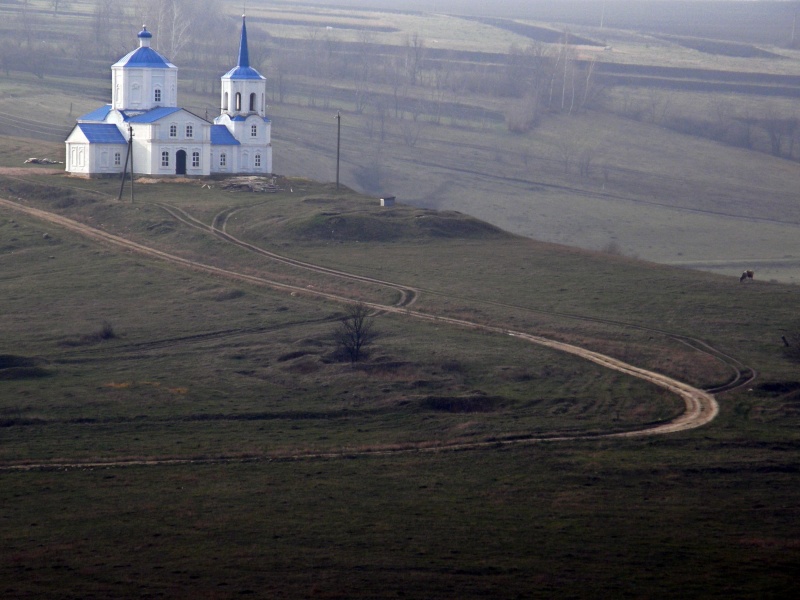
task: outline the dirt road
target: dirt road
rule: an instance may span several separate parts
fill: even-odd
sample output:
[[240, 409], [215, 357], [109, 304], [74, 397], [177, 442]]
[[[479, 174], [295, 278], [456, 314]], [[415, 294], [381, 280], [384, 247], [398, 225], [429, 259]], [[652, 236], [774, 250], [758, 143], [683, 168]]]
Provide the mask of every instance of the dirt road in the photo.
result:
[[[684, 412], [668, 422], [631, 431], [588, 436], [568, 436], [554, 435], [502, 441], [479, 442], [446, 446], [432, 444], [431, 446], [336, 452], [324, 454], [298, 454], [282, 456], [224, 457], [203, 460], [164, 458], [164, 459], [74, 463], [56, 461], [34, 464], [3, 465], [0, 470], [22, 470], [52, 468], [94, 468], [133, 465], [186, 464], [209, 462], [232, 462], [252, 460], [292, 460], [318, 458], [333, 458], [357, 455], [375, 455], [405, 452], [433, 452], [505, 445], [583, 439], [634, 437], [666, 434], [689, 430], [709, 424], [717, 415], [720, 408], [712, 394], [661, 374], [634, 366], [614, 358], [577, 346], [523, 332], [411, 310], [409, 306], [417, 292], [405, 287], [400, 302], [394, 305], [367, 303], [373, 309], [417, 319], [515, 337], [532, 343], [575, 355], [607, 368], [650, 382], [681, 397], [685, 406]], [[185, 259], [97, 229], [59, 215], [5, 199], [0, 198], [0, 206], [59, 226], [93, 240], [197, 271], [268, 287], [298, 295], [313, 296], [340, 303], [352, 303], [350, 298], [245, 274]], [[315, 267], [304, 263], [303, 267]], [[182, 220], [191, 217], [185, 214]]]

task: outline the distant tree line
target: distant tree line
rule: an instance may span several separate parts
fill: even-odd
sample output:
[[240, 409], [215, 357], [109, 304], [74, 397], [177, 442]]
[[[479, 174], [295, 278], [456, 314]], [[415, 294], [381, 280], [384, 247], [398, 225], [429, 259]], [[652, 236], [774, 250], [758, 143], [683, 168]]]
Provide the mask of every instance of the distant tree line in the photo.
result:
[[651, 88], [636, 95], [628, 91], [615, 101], [605, 101], [604, 107], [625, 117], [640, 121], [652, 123], [680, 133], [702, 137], [729, 145], [771, 154], [776, 157], [800, 161], [800, 115], [797, 111], [796, 102], [789, 100], [782, 104], [777, 100], [761, 102], [756, 106], [751, 102], [739, 101], [727, 94], [706, 94], [708, 101], [690, 111], [674, 105], [672, 94], [668, 90]]
[[[416, 146], [424, 123], [504, 123], [510, 132], [523, 134], [533, 130], [547, 113], [576, 114], [591, 108], [611, 110], [625, 117], [650, 122], [685, 133], [793, 159], [800, 159], [800, 117], [770, 105], [748, 111], [717, 97], [710, 111], [673, 111], [668, 90], [652, 88], [636, 97], [624, 93], [621, 100], [610, 100], [595, 76], [595, 61], [579, 56], [567, 30], [562, 33], [560, 43], [511, 46], [507, 52], [488, 55], [431, 49], [419, 33], [408, 35], [401, 45], [384, 45], [374, 32], [364, 30], [348, 38], [334, 30], [310, 27], [301, 39], [273, 39], [255, 18], [249, 26], [251, 64], [267, 75], [273, 103], [288, 102], [323, 108], [340, 108], [364, 116], [368, 135], [382, 142], [391, 133], [407, 146]], [[144, 23], [154, 34], [153, 46], [181, 68], [182, 87], [199, 93], [218, 94], [220, 75], [229, 69], [237, 51], [239, 18], [224, 16], [221, 0], [95, 0], [92, 4], [54, 0], [48, 3], [18, 0], [11, 18], [0, 29], [0, 68], [8, 75], [12, 70], [29, 72], [41, 78], [51, 75], [107, 78], [109, 65], [134, 47], [134, 35]], [[577, 164], [580, 174], [589, 174], [592, 154], [576, 140], [561, 143], [565, 173]], [[378, 170], [365, 168], [365, 187], [377, 187]]]

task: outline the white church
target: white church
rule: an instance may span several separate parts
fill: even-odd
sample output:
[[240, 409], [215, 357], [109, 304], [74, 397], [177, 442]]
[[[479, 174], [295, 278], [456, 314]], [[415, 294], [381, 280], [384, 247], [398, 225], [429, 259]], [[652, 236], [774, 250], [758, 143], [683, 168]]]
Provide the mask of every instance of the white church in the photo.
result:
[[266, 79], [249, 64], [246, 24], [243, 16], [238, 64], [221, 78], [221, 113], [212, 123], [177, 106], [178, 68], [150, 47], [152, 36], [145, 26], [138, 36], [140, 46], [112, 65], [112, 102], [77, 119], [77, 123], [66, 139], [66, 171], [75, 175], [89, 177], [121, 175], [128, 159], [129, 141], [134, 174], [140, 175], [169, 176], [206, 176], [214, 174], [272, 174], [271, 122], [266, 115]]

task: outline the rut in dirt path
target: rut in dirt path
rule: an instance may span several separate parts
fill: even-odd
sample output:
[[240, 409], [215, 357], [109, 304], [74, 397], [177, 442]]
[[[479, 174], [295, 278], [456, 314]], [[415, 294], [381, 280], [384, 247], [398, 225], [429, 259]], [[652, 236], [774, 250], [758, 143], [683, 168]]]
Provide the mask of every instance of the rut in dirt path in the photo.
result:
[[[542, 346], [571, 354], [605, 367], [652, 383], [681, 397], [686, 408], [682, 414], [668, 422], [625, 432], [616, 432], [591, 436], [582, 435], [568, 436], [554, 435], [511, 440], [489, 441], [441, 446], [358, 450], [354, 452], [343, 451], [330, 453], [298, 454], [274, 458], [288, 460], [390, 454], [404, 452], [425, 452], [472, 449], [500, 445], [572, 440], [648, 436], [686, 431], [709, 424], [718, 415], [719, 407], [713, 395], [667, 376], [631, 365], [609, 356], [573, 345], [524, 332], [411, 310], [406, 306], [364, 303], [372, 309], [416, 319], [518, 338]], [[185, 259], [88, 226], [59, 215], [0, 198], [0, 206], [58, 225], [88, 238], [197, 271], [269, 287], [282, 291], [325, 299], [339, 303], [352, 303], [351, 299], [333, 294], [291, 285]], [[208, 462], [229, 462], [245, 460], [270, 460], [269, 456], [246, 458], [240, 456], [195, 459], [157, 458], [150, 460], [137, 459], [102, 462], [54, 462], [31, 464], [4, 465], [0, 470], [17, 470], [55, 468], [87, 468], [111, 466], [166, 464], [190, 464]]]
[[[240, 239], [227, 232], [227, 223], [230, 217], [243, 208], [229, 208], [222, 211], [213, 218], [212, 225], [208, 225], [175, 206], [159, 203], [158, 206], [183, 223], [210, 233], [225, 241], [282, 263], [324, 274], [332, 274], [345, 279], [373, 283], [394, 289], [400, 293], [400, 300], [395, 306], [406, 307], [414, 303], [421, 292], [452, 298], [458, 298], [434, 290], [410, 287], [394, 282], [364, 276], [332, 269], [293, 259], [271, 252]], [[661, 329], [601, 318], [556, 311], [535, 309], [496, 301], [478, 300], [457, 297], [461, 300], [524, 310], [545, 315], [558, 316], [581, 321], [600, 323], [651, 332], [666, 336], [695, 350], [713, 357], [731, 369], [732, 375], [731, 379], [725, 383], [705, 390], [710, 393], [718, 393], [740, 387], [752, 381], [756, 375], [754, 371], [733, 357], [714, 348], [702, 340], [669, 332]]]
[[244, 241], [229, 234], [225, 230], [227, 219], [239, 209], [225, 210], [215, 217], [212, 225], [208, 225], [190, 215], [181, 209], [173, 206], [159, 203], [157, 205], [184, 224], [209, 232], [221, 239], [252, 252], [269, 258], [277, 262], [314, 272], [338, 277], [349, 280], [375, 284], [393, 289], [399, 293], [401, 299], [393, 306], [402, 307], [407, 307], [413, 304], [417, 299], [418, 291], [414, 288], [375, 278], [350, 273], [290, 258], [264, 249]]

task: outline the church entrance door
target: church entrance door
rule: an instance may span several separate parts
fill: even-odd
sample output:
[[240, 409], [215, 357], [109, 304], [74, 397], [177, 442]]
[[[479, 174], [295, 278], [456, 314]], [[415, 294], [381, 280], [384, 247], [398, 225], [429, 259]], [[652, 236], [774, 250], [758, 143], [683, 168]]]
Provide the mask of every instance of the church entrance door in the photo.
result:
[[179, 150], [176, 154], [176, 175], [186, 175], [186, 167], [187, 153], [183, 150]]

